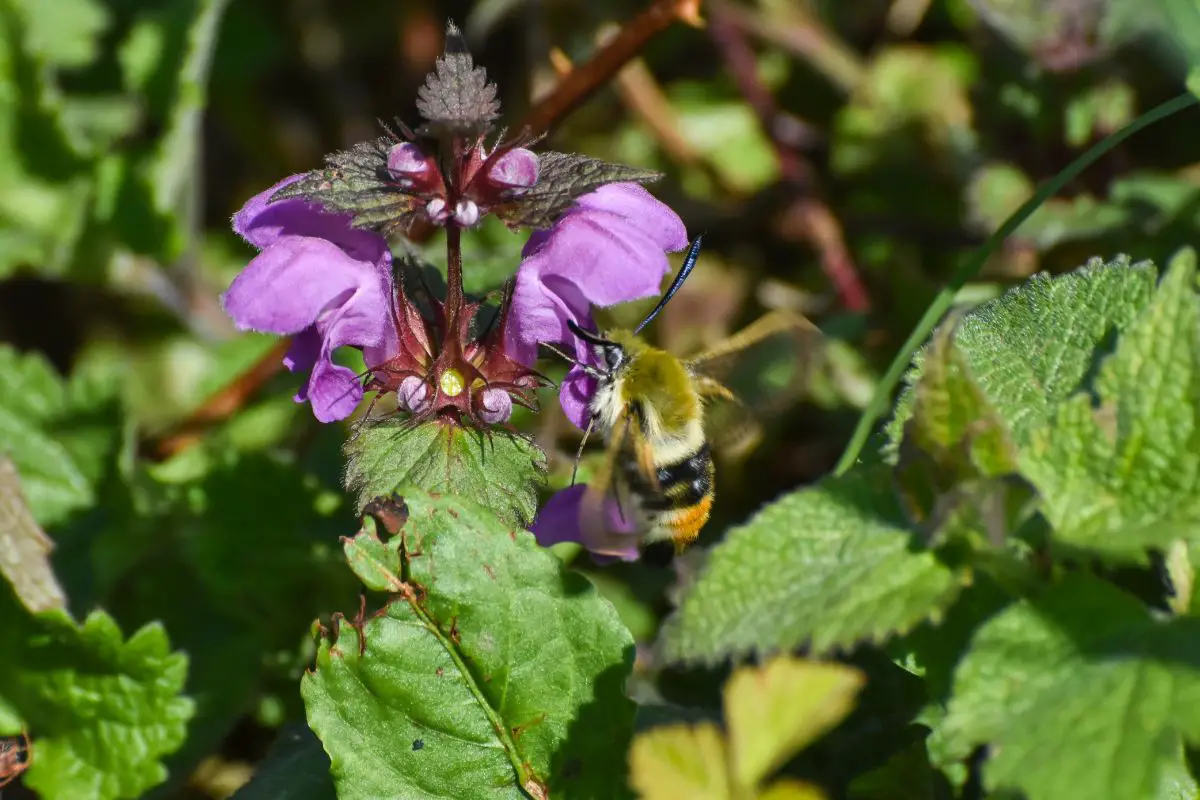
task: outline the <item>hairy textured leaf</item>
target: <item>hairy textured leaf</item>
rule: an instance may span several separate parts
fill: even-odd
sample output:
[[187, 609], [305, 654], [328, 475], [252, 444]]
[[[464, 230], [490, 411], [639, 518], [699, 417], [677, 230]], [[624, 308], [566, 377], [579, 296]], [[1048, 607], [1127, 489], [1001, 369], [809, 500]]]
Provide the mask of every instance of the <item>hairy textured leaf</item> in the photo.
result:
[[1191, 536], [1200, 519], [1200, 300], [1195, 291], [1195, 253], [1189, 250], [1177, 255], [1150, 303], [1126, 329], [1112, 355], [1103, 362], [1093, 386], [1100, 403], [1095, 407], [1090, 393], [1079, 393], [1060, 407], [1052, 425], [1038, 435], [1023, 462], [1024, 471], [1043, 496], [1043, 512], [1053, 527], [1055, 542], [1117, 554], [1140, 552], [1146, 545], [1166, 545], [1182, 533]]
[[434, 71], [427, 76], [425, 84], [418, 90], [417, 110], [427, 122], [418, 132], [437, 137], [474, 137], [487, 132], [500, 112], [496, 86], [488, 82], [485, 69], [475, 66], [459, 30], [453, 22], [448, 22], [446, 30], [446, 52], [436, 60]]
[[902, 445], [910, 445], [931, 457], [950, 482], [974, 475], [998, 476], [1016, 469], [1016, 454], [1003, 425], [973, 378], [953, 340], [954, 325], [946, 324], [936, 333], [924, 359], [921, 380], [915, 385], [912, 415], [906, 424]]
[[1009, 482], [1001, 479], [1016, 471], [1017, 454], [1005, 427], [972, 376], [953, 340], [954, 322], [946, 322], [936, 333], [924, 356], [921, 378], [915, 386], [912, 415], [906, 422], [896, 472], [897, 484], [909, 515], [922, 526], [931, 543], [939, 545], [956, 534], [974, 540], [984, 536], [994, 545], [1002, 544], [1008, 527]]
[[[340, 798], [522, 798], [519, 786], [548, 786], [551, 797], [606, 798], [620, 794], [625, 746], [632, 732], [634, 707], [623, 692], [632, 662], [632, 639], [615, 612], [580, 575], [570, 573], [526, 531], [512, 531], [474, 502], [404, 489], [407, 517], [397, 537], [378, 543], [369, 527], [346, 544], [348, 556], [368, 584], [379, 582], [379, 569], [391, 571], [389, 583], [403, 588], [381, 612], [353, 625], [343, 622], [335, 639], [321, 641], [315, 669], [301, 684], [310, 723], [330, 755]], [[354, 553], [374, 553], [369, 563]]]
[[[1047, 425], [1057, 406], [1075, 394], [1085, 382], [1112, 334], [1125, 330], [1152, 298], [1157, 272], [1150, 262], [1131, 264], [1128, 258], [1120, 257], [1106, 264], [1097, 258], [1075, 272], [1053, 277], [1041, 273], [995, 300], [983, 304], [964, 317], [955, 329], [954, 341], [977, 385], [1007, 428], [1018, 451], [1028, 446], [1033, 432]], [[900, 439], [903, 426], [911, 415], [915, 386], [923, 373], [924, 350], [914, 358], [914, 366], [906, 378], [907, 384], [888, 427], [889, 449], [894, 450]]]
[[508, 525], [527, 528], [536, 514], [537, 492], [544, 480], [545, 456], [537, 446], [518, 436], [497, 430], [486, 433], [438, 422], [415, 426], [402, 422], [384, 421], [365, 425], [346, 443], [348, 461], [345, 482], [348, 489], [357, 493], [357, 507], [361, 509], [375, 497], [391, 494], [401, 484], [411, 484], [431, 492], [440, 492], [470, 498], [487, 508]]
[[339, 151], [325, 156], [326, 168], [309, 172], [301, 179], [282, 188], [272, 196], [272, 201], [291, 198], [301, 198], [320, 204], [327, 212], [352, 214], [354, 227], [377, 231], [384, 235], [404, 234], [417, 218], [416, 200], [393, 180], [387, 168], [388, 153], [401, 140], [390, 134], [368, 142], [361, 142], [344, 151]]
[[32, 612], [65, 608], [66, 598], [50, 566], [49, 555], [54, 545], [34, 520], [22, 495], [18, 476], [12, 460], [0, 453], [0, 575], [10, 583], [18, 599]]
[[581, 155], [552, 152], [538, 153], [539, 168], [537, 184], [513, 201], [497, 207], [494, 212], [511, 228], [528, 227], [539, 229], [549, 228], [571, 205], [576, 198], [609, 183], [624, 182], [649, 183], [661, 177], [660, 173], [622, 164], [607, 162]]
[[171, 653], [165, 632], [160, 625], [147, 625], [124, 642], [116, 623], [104, 612], [96, 611], [78, 625], [62, 611], [50, 611], [32, 617], [19, 608], [6, 587], [0, 587], [0, 653], [0, 705], [10, 706], [34, 735], [35, 758], [23, 781], [46, 798], [136, 798], [167, 777], [160, 759], [182, 745], [188, 720], [193, 712], [193, 702], [181, 696], [187, 669], [186, 656]]
[[742, 667], [732, 675], [725, 688], [724, 708], [729, 734], [731, 766], [737, 785], [748, 788], [757, 786], [798, 751], [840, 722], [849, 712], [865, 677], [855, 669], [839, 664], [826, 664], [787, 657], [778, 657], [761, 667]]
[[855, 472], [791, 494], [772, 503], [713, 548], [694, 583], [684, 593], [678, 607], [663, 628], [665, 651], [669, 659], [710, 662], [731, 655], [789, 649], [808, 643], [818, 652], [903, 632], [930, 616], [936, 616], [954, 601], [965, 579], [928, 553], [913, 549], [912, 532], [886, 488], [886, 474], [873, 470]]
[[1019, 602], [982, 625], [956, 671], [948, 714], [939, 731], [956, 757], [965, 757], [976, 744], [992, 744], [991, 756], [982, 769], [987, 786], [1022, 790], [1030, 800], [1057, 800], [1076, 797], [1103, 800], [1154, 796], [1168, 777], [1177, 775], [1180, 737], [1194, 744], [1200, 741], [1200, 620], [1192, 618], [1155, 619], [1139, 601], [1111, 585], [1085, 575], [1073, 575], [1035, 599]]

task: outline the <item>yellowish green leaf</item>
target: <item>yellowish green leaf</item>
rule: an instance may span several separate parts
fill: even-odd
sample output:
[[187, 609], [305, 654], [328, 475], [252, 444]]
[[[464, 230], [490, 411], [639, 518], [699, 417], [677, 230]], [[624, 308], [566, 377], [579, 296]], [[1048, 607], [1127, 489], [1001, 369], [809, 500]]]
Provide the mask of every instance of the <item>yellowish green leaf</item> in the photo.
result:
[[851, 709], [865, 677], [857, 670], [843, 665], [779, 656], [763, 667], [744, 667], [736, 671], [730, 679], [725, 689], [725, 714], [729, 731], [732, 772], [739, 786], [750, 790], [802, 748], [840, 722]]

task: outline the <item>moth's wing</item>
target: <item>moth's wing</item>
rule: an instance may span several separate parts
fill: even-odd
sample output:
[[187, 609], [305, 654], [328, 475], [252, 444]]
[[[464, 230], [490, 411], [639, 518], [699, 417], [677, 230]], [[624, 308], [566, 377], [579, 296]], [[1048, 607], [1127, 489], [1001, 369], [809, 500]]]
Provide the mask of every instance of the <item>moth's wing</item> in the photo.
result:
[[698, 387], [706, 401], [705, 429], [713, 446], [727, 456], [737, 457], [747, 452], [757, 443], [763, 432], [763, 421], [777, 415], [803, 395], [820, 347], [821, 333], [808, 319], [790, 312], [776, 311], [767, 314], [734, 335], [687, 361], [688, 367], [698, 380]]
[[624, 410], [618, 416], [607, 441], [605, 458], [585, 490], [581, 503], [580, 527], [582, 542], [587, 549], [600, 555], [619, 556], [627, 555], [630, 548], [631, 534], [612, 530], [605, 502], [612, 497], [626, 520], [632, 525], [634, 511], [628, 485], [618, 469], [618, 462], [627, 442], [631, 442], [636, 450], [638, 440], [645, 441], [637, 419]]

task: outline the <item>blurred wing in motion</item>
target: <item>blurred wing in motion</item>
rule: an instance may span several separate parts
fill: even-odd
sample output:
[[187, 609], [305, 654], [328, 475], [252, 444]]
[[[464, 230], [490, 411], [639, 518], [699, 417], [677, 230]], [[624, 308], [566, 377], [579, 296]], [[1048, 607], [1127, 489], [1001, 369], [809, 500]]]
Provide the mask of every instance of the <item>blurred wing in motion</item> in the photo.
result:
[[705, 430], [714, 447], [727, 457], [737, 458], [747, 453], [757, 444], [763, 433], [763, 421], [777, 415], [803, 396], [821, 340], [820, 331], [807, 319], [793, 312], [770, 312], [724, 341], [687, 361], [688, 367], [700, 381], [700, 388], [707, 400]]

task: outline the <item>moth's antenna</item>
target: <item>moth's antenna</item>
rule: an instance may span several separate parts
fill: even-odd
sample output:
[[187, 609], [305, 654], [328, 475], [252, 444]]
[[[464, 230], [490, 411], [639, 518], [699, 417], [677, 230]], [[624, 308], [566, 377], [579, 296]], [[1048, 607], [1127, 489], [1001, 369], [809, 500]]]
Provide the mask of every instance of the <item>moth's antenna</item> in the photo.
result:
[[634, 333], [639, 333], [650, 322], [654, 319], [672, 298], [692, 271], [697, 261], [701, 245], [702, 235], [698, 235], [689, 248], [680, 270], [672, 283], [656, 306], [642, 322], [635, 328]]
[[580, 327], [574, 320], [568, 319], [566, 324], [569, 330], [579, 338], [590, 344], [598, 346], [606, 346], [614, 344], [604, 339], [597, 335]]
[[600, 372], [593, 367], [578, 360], [551, 343], [541, 342], [541, 346], [552, 352], [567, 362], [578, 367], [590, 376], [598, 378], [603, 376]]

